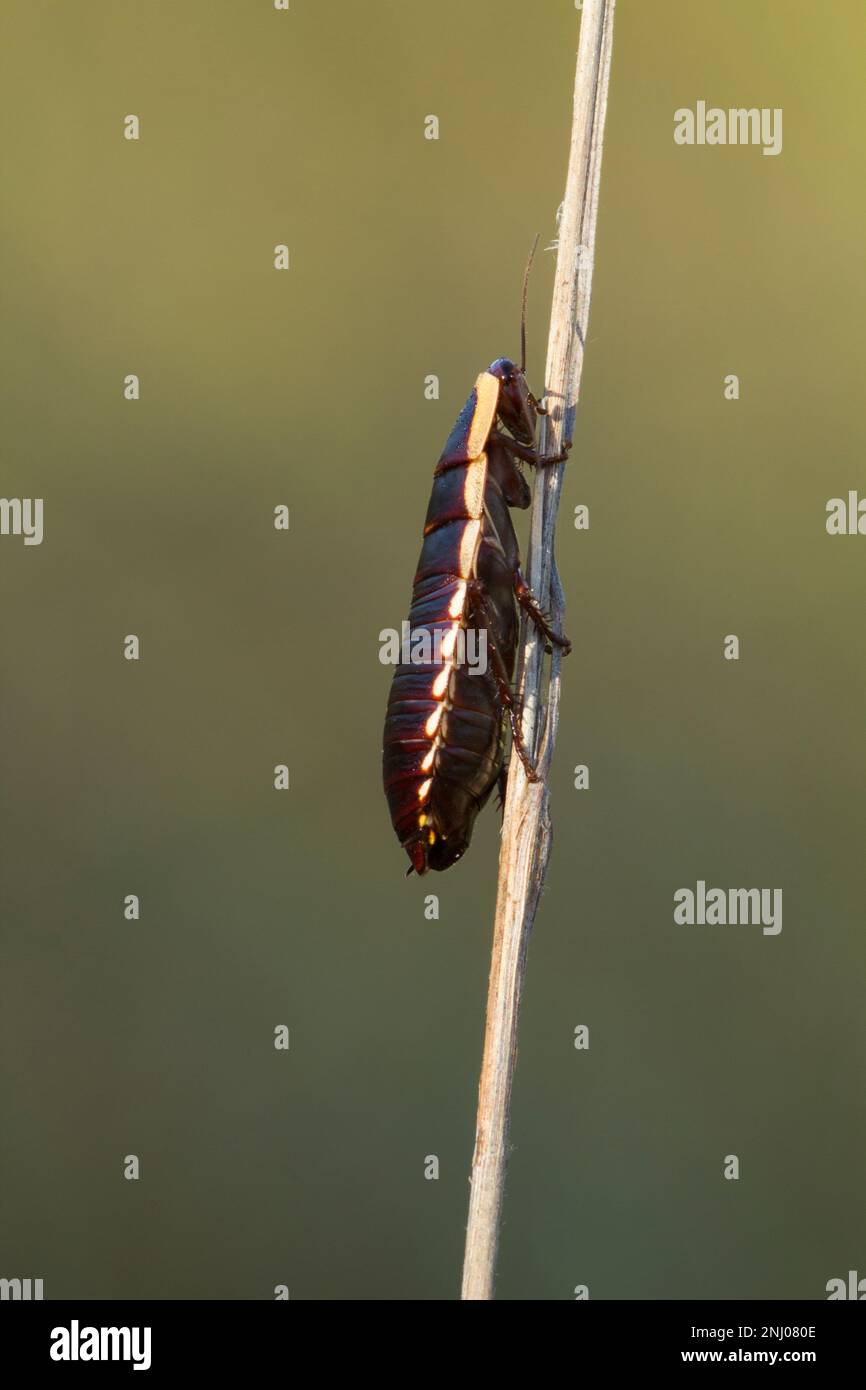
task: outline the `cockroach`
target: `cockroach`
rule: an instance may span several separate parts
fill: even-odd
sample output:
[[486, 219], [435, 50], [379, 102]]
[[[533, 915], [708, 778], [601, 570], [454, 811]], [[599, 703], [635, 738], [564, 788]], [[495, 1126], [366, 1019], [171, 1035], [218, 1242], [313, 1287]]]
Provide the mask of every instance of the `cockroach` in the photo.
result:
[[[393, 677], [384, 728], [383, 780], [394, 829], [411, 862], [407, 874], [447, 869], [465, 854], [477, 815], [497, 784], [504, 799], [505, 718], [510, 722], [512, 748], [522, 760], [529, 780], [538, 780], [522, 737], [512, 684], [517, 653], [519, 604], [547, 641], [570, 651], [569, 639], [555, 631], [524, 579], [510, 508], [527, 509], [532, 497], [518, 462], [538, 467], [563, 461], [568, 455], [570, 441], [560, 453], [540, 457], [535, 448], [537, 416], [546, 412], [526, 383], [526, 293], [532, 253], [523, 280], [521, 319], [521, 364], [499, 357], [477, 379], [436, 464], [409, 616], [410, 640], [428, 633], [427, 650], [439, 638], [431, 660], [399, 664]], [[460, 633], [473, 630], [486, 644], [486, 671], [481, 675], [458, 661]]]

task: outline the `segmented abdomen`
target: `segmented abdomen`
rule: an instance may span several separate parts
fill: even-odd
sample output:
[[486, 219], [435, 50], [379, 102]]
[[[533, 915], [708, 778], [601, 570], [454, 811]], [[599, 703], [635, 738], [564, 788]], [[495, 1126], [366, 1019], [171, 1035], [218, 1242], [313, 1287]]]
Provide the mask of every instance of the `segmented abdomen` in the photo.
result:
[[425, 526], [425, 537], [415, 579], [409, 622], [412, 642], [441, 635], [440, 659], [398, 666], [393, 680], [386, 717], [384, 743], [384, 782], [394, 827], [403, 845], [413, 839], [450, 841], [455, 849], [468, 843], [474, 818], [495, 782], [502, 759], [501, 721], [495, 689], [489, 674], [470, 674], [470, 667], [458, 665], [460, 628], [474, 627], [470, 581], [474, 580], [483, 524], [487, 459], [485, 454], [464, 463], [449, 463], [435, 478]]

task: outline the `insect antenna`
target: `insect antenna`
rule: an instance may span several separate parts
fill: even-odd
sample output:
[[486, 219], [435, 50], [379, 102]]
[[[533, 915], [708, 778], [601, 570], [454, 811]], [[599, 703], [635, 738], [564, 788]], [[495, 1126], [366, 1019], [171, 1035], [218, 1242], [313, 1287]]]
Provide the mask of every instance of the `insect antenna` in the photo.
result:
[[521, 315], [521, 372], [525, 373], [526, 361], [526, 311], [527, 293], [529, 276], [540, 234], [536, 233], [529, 255], [525, 270], [523, 281]]

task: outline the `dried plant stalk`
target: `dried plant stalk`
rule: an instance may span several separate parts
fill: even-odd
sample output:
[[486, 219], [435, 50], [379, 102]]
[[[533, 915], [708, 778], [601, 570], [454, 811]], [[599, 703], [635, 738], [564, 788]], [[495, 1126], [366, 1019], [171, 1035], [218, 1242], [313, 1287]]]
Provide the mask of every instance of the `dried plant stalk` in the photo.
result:
[[[462, 1288], [463, 1300], [485, 1300], [493, 1297], [507, 1155], [510, 1104], [517, 1047], [517, 1028], [528, 941], [543, 886], [551, 839], [547, 779], [557, 734], [561, 654], [554, 648], [546, 693], [543, 687], [544, 651], [533, 626], [523, 623], [522, 634], [523, 731], [542, 780], [528, 783], [520, 758], [512, 757], [504, 812], [497, 899]], [[542, 418], [540, 451], [554, 454], [572, 433], [581, 377], [590, 303], [602, 152], [616, 0], [584, 0], [576, 68], [571, 145], [565, 197], [562, 208], [545, 380], [548, 415]], [[564, 464], [539, 470], [534, 491], [528, 564], [529, 579], [543, 608], [548, 608], [561, 631], [565, 606], [554, 557], [554, 536]]]

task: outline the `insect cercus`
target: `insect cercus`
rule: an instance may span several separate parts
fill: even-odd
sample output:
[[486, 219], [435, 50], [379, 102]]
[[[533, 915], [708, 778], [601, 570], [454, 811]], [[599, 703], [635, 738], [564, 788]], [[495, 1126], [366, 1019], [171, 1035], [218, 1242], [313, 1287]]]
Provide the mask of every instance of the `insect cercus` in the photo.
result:
[[[504, 799], [504, 719], [509, 717], [512, 745], [532, 781], [538, 779], [523, 741], [512, 686], [517, 649], [519, 604], [546, 639], [570, 651], [569, 639], [553, 630], [521, 573], [518, 543], [508, 508], [528, 508], [532, 497], [517, 460], [539, 467], [566, 459], [571, 441], [556, 455], [540, 456], [535, 447], [537, 416], [546, 412], [529, 389], [525, 378], [526, 265], [521, 320], [521, 365], [500, 357], [478, 376], [436, 465], [409, 617], [410, 633], [426, 632], [437, 639], [432, 659], [398, 665], [393, 678], [384, 727], [383, 778], [393, 826], [411, 861], [408, 873], [447, 869], [462, 856], [469, 844], [476, 816], [497, 784]], [[486, 641], [487, 669], [480, 675], [460, 663], [458, 636], [472, 628]]]

